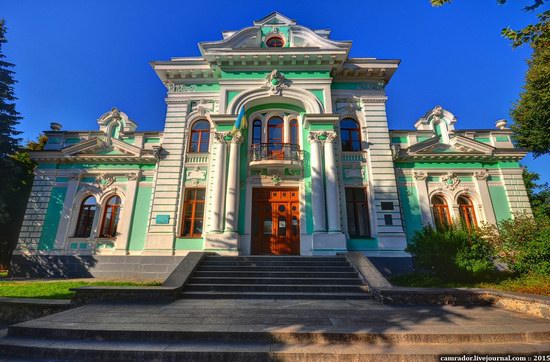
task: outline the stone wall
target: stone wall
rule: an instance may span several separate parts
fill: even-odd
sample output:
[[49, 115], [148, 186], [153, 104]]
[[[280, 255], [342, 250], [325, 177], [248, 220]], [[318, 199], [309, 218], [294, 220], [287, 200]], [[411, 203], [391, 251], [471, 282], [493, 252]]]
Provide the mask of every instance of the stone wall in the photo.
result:
[[167, 278], [180, 262], [184, 256], [122, 256], [62, 255], [13, 255], [9, 272], [10, 276], [38, 278], [48, 277], [53, 278], [101, 278], [125, 280], [157, 280], [161, 281]]

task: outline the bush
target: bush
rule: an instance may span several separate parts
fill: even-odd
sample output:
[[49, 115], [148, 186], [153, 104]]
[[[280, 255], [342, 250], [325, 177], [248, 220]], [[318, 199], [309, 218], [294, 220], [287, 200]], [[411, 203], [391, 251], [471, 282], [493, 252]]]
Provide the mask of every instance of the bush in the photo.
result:
[[445, 228], [435, 229], [430, 226], [425, 226], [413, 236], [411, 244], [407, 247], [407, 251], [412, 254], [418, 267], [432, 271], [439, 276], [453, 280], [480, 279], [494, 270], [494, 265], [491, 260], [493, 249], [490, 244], [475, 231], [470, 231], [458, 222]]
[[505, 220], [500, 222], [497, 227], [493, 225], [485, 224], [480, 228], [480, 234], [492, 245], [498, 258], [508, 266], [513, 271], [520, 274], [533, 273], [538, 273], [544, 275], [550, 275], [550, 218], [544, 215], [534, 218], [525, 214], [516, 214], [513, 219]]

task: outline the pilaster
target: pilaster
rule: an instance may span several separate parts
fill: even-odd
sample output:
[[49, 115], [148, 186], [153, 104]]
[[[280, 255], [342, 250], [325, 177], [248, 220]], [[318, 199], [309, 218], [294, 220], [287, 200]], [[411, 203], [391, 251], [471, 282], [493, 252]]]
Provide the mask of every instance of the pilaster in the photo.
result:
[[134, 211], [138, 185], [141, 174], [140, 172], [135, 172], [127, 174], [127, 193], [124, 204], [122, 208], [120, 217], [121, 223], [119, 233], [113, 254], [118, 255], [126, 255], [128, 247], [133, 211]]
[[71, 174], [69, 177], [69, 181], [67, 185], [67, 189], [62, 211], [55, 239], [54, 250], [58, 250], [58, 251], [66, 249], [66, 245], [65, 244], [68, 236], [71, 217], [78, 217], [78, 207], [74, 215], [72, 209], [74, 202], [74, 198], [76, 194], [80, 182], [79, 180], [80, 178], [78, 174]]
[[491, 198], [487, 182], [489, 174], [486, 170], [481, 170], [483, 171], [474, 172], [475, 181], [477, 190], [479, 195], [481, 199], [481, 203], [486, 222], [494, 225], [497, 223], [495, 213], [492, 205]]
[[[366, 123], [366, 127], [363, 131], [363, 140], [367, 148], [367, 161], [369, 172], [369, 179], [370, 191], [374, 196], [375, 210], [382, 210], [381, 202], [393, 203], [393, 210], [388, 210], [381, 215], [373, 215], [376, 221], [376, 225], [378, 245], [380, 249], [404, 249], [406, 245], [406, 237], [404, 233], [395, 172], [390, 144], [390, 137], [387, 124], [386, 107], [385, 103], [388, 97], [382, 96], [361, 98], [361, 111]], [[386, 215], [391, 215], [391, 224], [387, 222]]]
[[[167, 104], [167, 113], [162, 143], [162, 147], [157, 165], [155, 183], [153, 188], [152, 205], [150, 215], [148, 231], [143, 254], [172, 254], [173, 242], [176, 232], [178, 205], [181, 199], [181, 190], [186, 142], [186, 120], [189, 104], [189, 100], [176, 100], [168, 99]], [[168, 223], [158, 224], [156, 218], [161, 215], [168, 218]], [[176, 189], [172, 191], [166, 190], [167, 184]]]
[[421, 220], [423, 225], [429, 225], [434, 226], [434, 221], [432, 216], [430, 204], [431, 204], [427, 182], [427, 178], [428, 176], [427, 172], [419, 171], [414, 171], [413, 176], [418, 195], [418, 200], [420, 208], [421, 216]]
[[320, 132], [311, 132], [308, 139], [311, 145], [310, 149], [311, 155], [310, 159], [311, 165], [312, 200], [313, 222], [313, 233], [326, 232], [325, 196], [323, 175], [322, 170], [321, 147]]

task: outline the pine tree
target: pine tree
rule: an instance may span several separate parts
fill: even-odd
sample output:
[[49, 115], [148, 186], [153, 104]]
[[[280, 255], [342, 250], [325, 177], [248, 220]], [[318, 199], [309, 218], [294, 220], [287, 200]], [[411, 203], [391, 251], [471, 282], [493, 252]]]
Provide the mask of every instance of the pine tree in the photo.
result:
[[14, 73], [11, 69], [15, 65], [6, 61], [2, 49], [7, 40], [5, 36], [6, 31], [5, 20], [0, 18], [0, 162], [9, 161], [9, 157], [17, 151], [19, 147], [20, 139], [15, 137], [21, 133], [15, 129], [21, 119], [20, 114], [16, 111], [14, 101], [17, 99], [14, 93], [14, 85], [16, 82], [13, 77]]

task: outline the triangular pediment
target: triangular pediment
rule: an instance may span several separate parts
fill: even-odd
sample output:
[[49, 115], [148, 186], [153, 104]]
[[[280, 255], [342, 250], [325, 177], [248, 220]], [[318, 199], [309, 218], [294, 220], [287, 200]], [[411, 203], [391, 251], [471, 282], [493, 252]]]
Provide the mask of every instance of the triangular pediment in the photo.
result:
[[280, 13], [275, 11], [261, 19], [254, 21], [254, 25], [295, 25], [296, 21], [287, 17], [284, 15]]
[[64, 156], [78, 156], [95, 155], [135, 157], [140, 157], [141, 153], [141, 149], [135, 146], [126, 143], [116, 139], [103, 138], [99, 137], [93, 137], [91, 139], [72, 145], [61, 150]]
[[416, 144], [406, 149], [406, 153], [410, 156], [419, 155], [425, 156], [426, 155], [442, 155], [446, 154], [453, 155], [470, 155], [474, 154], [481, 155], [493, 155], [495, 148], [485, 144], [463, 136], [455, 136], [447, 143], [442, 143], [439, 136], [434, 137]]

